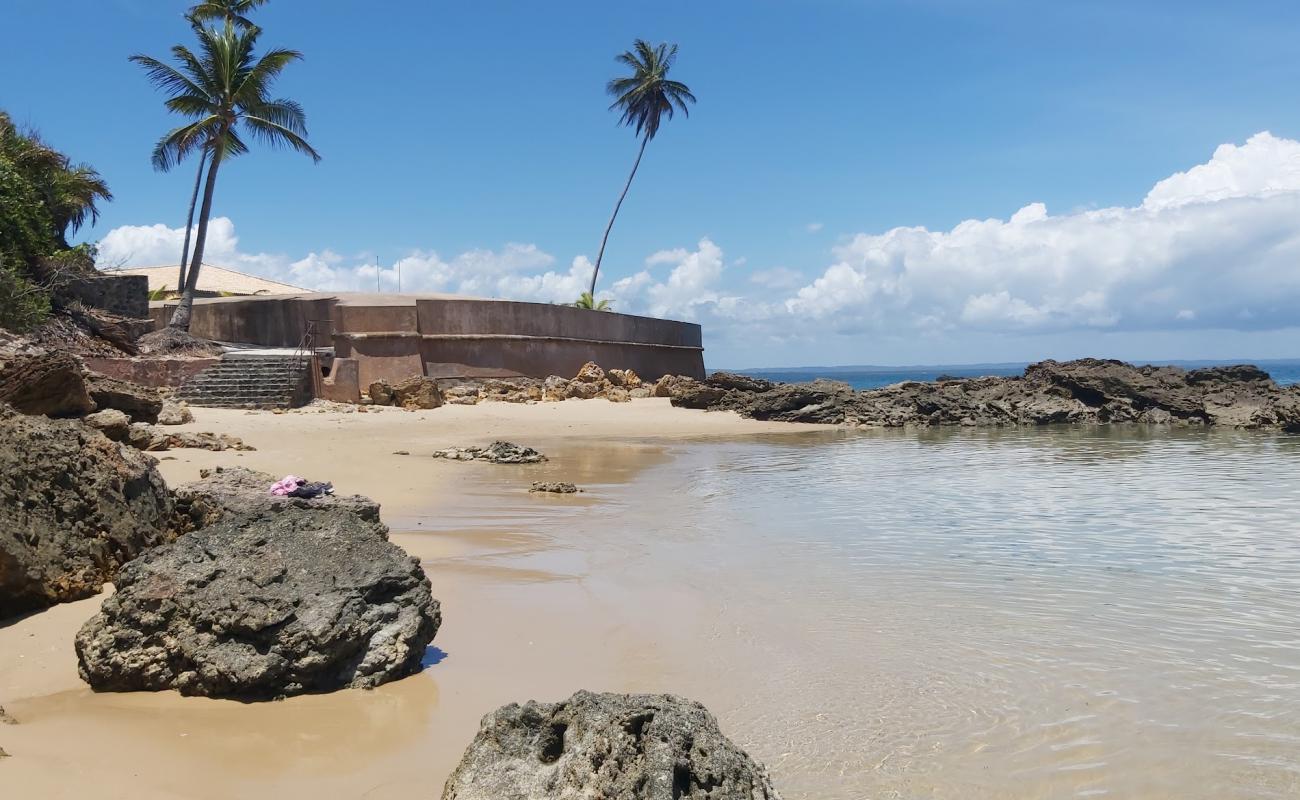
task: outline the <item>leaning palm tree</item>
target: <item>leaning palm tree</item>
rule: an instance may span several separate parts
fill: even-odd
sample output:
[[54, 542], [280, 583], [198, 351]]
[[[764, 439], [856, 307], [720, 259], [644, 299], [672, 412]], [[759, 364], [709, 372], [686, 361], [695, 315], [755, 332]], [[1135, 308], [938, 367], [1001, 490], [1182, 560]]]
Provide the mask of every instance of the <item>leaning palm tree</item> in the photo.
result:
[[655, 137], [665, 117], [672, 119], [675, 109], [689, 116], [688, 104], [697, 100], [685, 84], [666, 78], [674, 62], [678, 49], [677, 45], [660, 44], [655, 47], [638, 38], [632, 51], [626, 51], [617, 57], [616, 61], [631, 68], [632, 75], [611, 80], [607, 86], [607, 93], [616, 99], [609, 109], [621, 111], [620, 125], [634, 126], [641, 143], [634, 165], [605, 230], [593, 271], [589, 293], [593, 295], [603, 256], [611, 229], [636, 173], [648, 142]]
[[288, 147], [319, 161], [321, 157], [308, 142], [303, 108], [293, 100], [267, 98], [269, 87], [288, 64], [303, 58], [300, 52], [276, 48], [257, 58], [253, 52], [260, 32], [259, 28], [238, 29], [229, 21], [221, 29], [196, 27], [200, 47], [198, 56], [182, 45], [171, 48], [176, 67], [149, 56], [135, 55], [130, 59], [143, 67], [154, 84], [171, 96], [166, 102], [168, 109], [194, 120], [165, 134], [156, 145], [151, 159], [155, 168], [166, 172], [195, 150], [206, 154], [209, 160], [193, 253], [179, 303], [170, 325], [187, 331], [205, 245], [217, 174], [223, 161], [249, 152], [241, 130], [273, 146]]
[[606, 311], [612, 310], [608, 299], [595, 300], [591, 292], [585, 292], [580, 295], [578, 300], [572, 304], [575, 307], [589, 310]]
[[[197, 28], [207, 21], [220, 20], [247, 30], [257, 27], [248, 16], [251, 11], [265, 4], [268, 0], [207, 0], [190, 8], [186, 15], [191, 24]], [[188, 209], [182, 254], [179, 264], [178, 286], [183, 287], [186, 283], [186, 269], [189, 257], [195, 210], [207, 160], [207, 152], [203, 151], [200, 156]]]

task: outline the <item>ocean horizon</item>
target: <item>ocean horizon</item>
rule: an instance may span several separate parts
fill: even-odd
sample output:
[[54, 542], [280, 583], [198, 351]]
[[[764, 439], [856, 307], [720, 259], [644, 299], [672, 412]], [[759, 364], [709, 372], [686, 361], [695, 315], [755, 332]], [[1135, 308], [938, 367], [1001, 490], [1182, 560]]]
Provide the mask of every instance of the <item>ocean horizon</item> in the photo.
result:
[[[905, 381], [932, 381], [943, 375], [964, 378], [1022, 375], [1031, 362], [986, 363], [889, 366], [881, 365], [857, 365], [778, 367], [727, 369], [708, 369], [709, 373], [724, 371], [785, 383], [801, 383], [821, 378], [842, 381], [859, 390], [878, 388]], [[1300, 383], [1300, 358], [1287, 359], [1132, 360], [1127, 362], [1141, 365], [1174, 366], [1190, 369], [1241, 364], [1252, 364], [1267, 372], [1279, 386]]]

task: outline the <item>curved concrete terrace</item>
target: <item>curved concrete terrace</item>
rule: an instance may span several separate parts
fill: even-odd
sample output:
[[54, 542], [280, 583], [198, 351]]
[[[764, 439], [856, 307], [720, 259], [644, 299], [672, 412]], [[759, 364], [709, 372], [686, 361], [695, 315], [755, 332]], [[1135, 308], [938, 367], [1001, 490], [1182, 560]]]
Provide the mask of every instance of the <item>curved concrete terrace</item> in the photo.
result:
[[[316, 331], [315, 347], [333, 346], [335, 358], [330, 391], [341, 381], [348, 385], [337, 399], [350, 399], [354, 382], [358, 389], [380, 379], [394, 381], [417, 375], [439, 378], [574, 375], [584, 362], [594, 361], [605, 367], [630, 368], [651, 381], [667, 373], [704, 377], [702, 338], [699, 324], [609, 312], [597, 312], [569, 306], [435, 294], [304, 293], [290, 295], [196, 299], [190, 329], [195, 335], [224, 342], [271, 347], [298, 347], [310, 326]], [[159, 326], [170, 320], [176, 301], [151, 302], [151, 316]]]

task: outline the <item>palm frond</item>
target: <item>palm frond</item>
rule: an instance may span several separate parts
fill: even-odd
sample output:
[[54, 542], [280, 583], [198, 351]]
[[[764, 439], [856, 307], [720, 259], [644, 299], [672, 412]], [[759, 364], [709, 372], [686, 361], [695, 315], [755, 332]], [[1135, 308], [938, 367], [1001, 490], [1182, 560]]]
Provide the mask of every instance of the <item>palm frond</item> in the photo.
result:
[[255, 137], [274, 147], [286, 147], [309, 156], [317, 163], [321, 160], [320, 154], [307, 142], [305, 138], [289, 128], [258, 116], [246, 115], [242, 118]]

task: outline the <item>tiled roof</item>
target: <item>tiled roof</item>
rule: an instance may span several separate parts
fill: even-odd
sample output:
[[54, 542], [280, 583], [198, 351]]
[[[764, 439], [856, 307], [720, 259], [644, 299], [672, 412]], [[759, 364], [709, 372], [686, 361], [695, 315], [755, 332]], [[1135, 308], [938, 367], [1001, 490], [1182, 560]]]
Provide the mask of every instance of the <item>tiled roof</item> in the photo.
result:
[[[311, 291], [306, 289], [211, 264], [203, 263], [196, 288], [198, 292], [213, 294], [226, 294], [238, 296], [299, 294]], [[150, 293], [165, 288], [171, 291], [177, 291], [178, 265], [123, 268], [107, 271], [113, 274], [142, 275], [148, 277]]]

